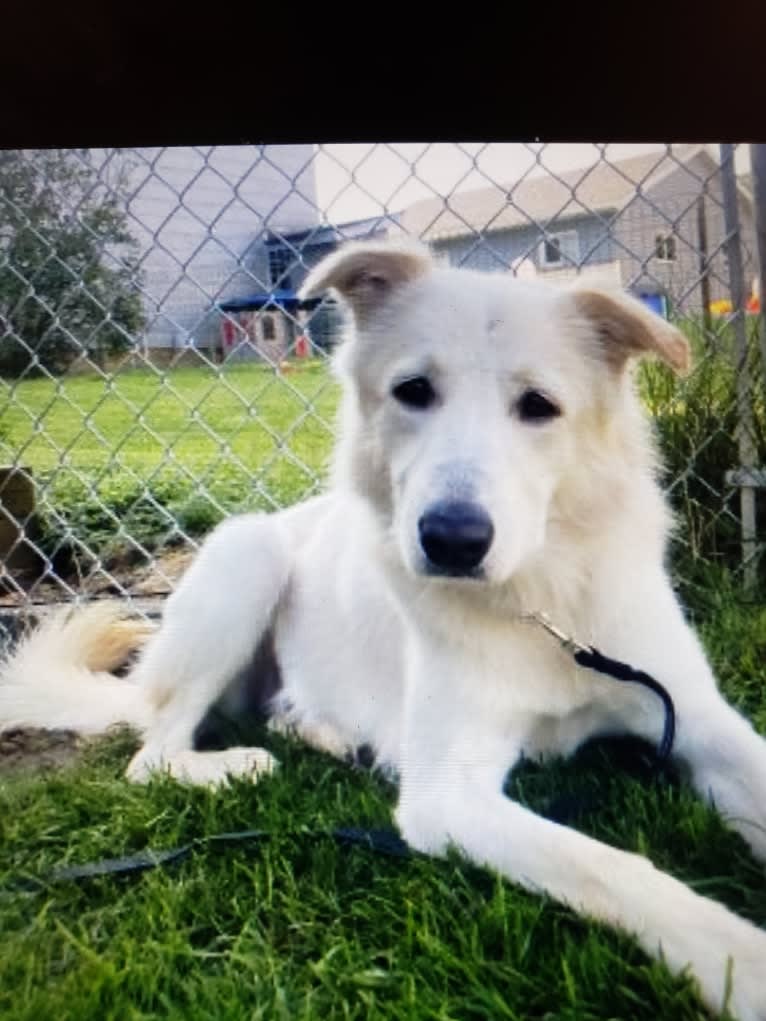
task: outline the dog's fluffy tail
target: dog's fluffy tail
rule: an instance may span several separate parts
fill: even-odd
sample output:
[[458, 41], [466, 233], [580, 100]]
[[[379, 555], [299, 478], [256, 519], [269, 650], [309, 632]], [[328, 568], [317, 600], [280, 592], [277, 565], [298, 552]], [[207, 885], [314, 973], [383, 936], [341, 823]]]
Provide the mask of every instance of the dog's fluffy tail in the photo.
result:
[[79, 609], [54, 613], [18, 645], [16, 649], [0, 666], [0, 732], [19, 727], [72, 730], [83, 735], [98, 734], [121, 722], [143, 731], [150, 723], [150, 706], [142, 689], [130, 680], [118, 678], [111, 672], [125, 662], [133, 651], [141, 646], [152, 629], [146, 622], [128, 618], [119, 603], [103, 602]]

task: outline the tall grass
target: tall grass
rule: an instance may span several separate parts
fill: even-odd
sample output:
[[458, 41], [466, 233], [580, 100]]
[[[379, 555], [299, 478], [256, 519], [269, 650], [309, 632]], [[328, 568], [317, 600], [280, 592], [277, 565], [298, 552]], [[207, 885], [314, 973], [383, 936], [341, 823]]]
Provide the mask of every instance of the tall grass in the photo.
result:
[[[639, 390], [654, 422], [665, 463], [664, 483], [677, 516], [678, 528], [673, 553], [675, 567], [683, 576], [702, 580], [710, 566], [737, 569], [741, 562], [739, 490], [726, 484], [726, 472], [740, 466], [739, 446], [738, 379], [747, 379], [752, 438], [758, 464], [766, 464], [766, 411], [763, 398], [763, 374], [759, 355], [758, 320], [746, 320], [747, 352], [744, 362], [738, 365], [734, 331], [730, 322], [719, 322], [712, 333], [706, 331], [698, 318], [684, 317], [675, 322], [690, 340], [695, 364], [689, 376], [680, 380], [663, 364], [653, 361], [643, 363], [638, 374]], [[765, 523], [762, 501], [758, 501], [759, 533]]]

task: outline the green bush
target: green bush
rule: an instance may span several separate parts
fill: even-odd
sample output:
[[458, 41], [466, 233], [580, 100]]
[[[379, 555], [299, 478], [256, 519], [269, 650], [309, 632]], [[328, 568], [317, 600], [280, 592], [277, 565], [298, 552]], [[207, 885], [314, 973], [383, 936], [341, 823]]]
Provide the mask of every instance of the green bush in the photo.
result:
[[96, 482], [89, 482], [81, 476], [59, 471], [52, 479], [40, 511], [42, 532], [39, 543], [44, 551], [62, 570], [75, 555], [80, 565], [94, 553], [107, 567], [118, 561], [143, 559], [145, 553], [205, 535], [229, 514], [271, 509], [275, 502], [287, 504], [296, 500], [295, 488], [291, 478], [281, 487], [278, 475], [263, 492], [253, 487], [250, 477], [242, 470], [224, 463], [210, 476], [196, 484], [181, 473], [168, 470], [146, 483], [119, 470], [111, 472]]
[[[730, 323], [720, 323], [712, 334], [707, 333], [698, 319], [687, 317], [676, 321], [691, 342], [695, 364], [689, 376], [680, 380], [664, 365], [655, 361], [643, 363], [639, 371], [639, 389], [655, 424], [665, 464], [664, 482], [679, 520], [673, 559], [681, 572], [697, 574], [705, 562], [736, 568], [742, 559], [738, 490], [726, 485], [725, 473], [740, 465], [738, 442], [737, 382], [738, 372], [734, 333]], [[751, 383], [752, 435], [758, 464], [766, 463], [766, 416], [764, 412], [757, 320], [748, 319], [746, 327], [748, 348], [742, 373]], [[766, 524], [759, 507], [760, 525]]]
[[126, 557], [141, 558], [141, 549], [152, 550], [162, 542], [171, 543], [176, 536], [177, 528], [171, 507], [176, 491], [172, 485], [158, 483], [150, 487], [116, 471], [93, 485], [76, 476], [59, 473], [41, 508], [42, 533], [40, 541], [41, 548], [61, 566], [74, 556], [87, 558], [86, 548], [107, 564]]

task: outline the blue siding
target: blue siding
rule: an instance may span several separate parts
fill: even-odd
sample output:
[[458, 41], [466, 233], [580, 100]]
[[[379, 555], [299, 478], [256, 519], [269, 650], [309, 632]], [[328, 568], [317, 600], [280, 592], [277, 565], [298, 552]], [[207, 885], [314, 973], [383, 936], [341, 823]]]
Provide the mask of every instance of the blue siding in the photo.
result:
[[[540, 267], [540, 242], [544, 234], [534, 224], [461, 237], [434, 242], [433, 247], [437, 254], [447, 255], [452, 265], [493, 272], [505, 272], [515, 260], [527, 257]], [[546, 225], [549, 232], [576, 231], [578, 235], [580, 256], [580, 264], [587, 265], [609, 262], [615, 258], [610, 238], [607, 234], [608, 214], [602, 217], [592, 216], [555, 222]]]

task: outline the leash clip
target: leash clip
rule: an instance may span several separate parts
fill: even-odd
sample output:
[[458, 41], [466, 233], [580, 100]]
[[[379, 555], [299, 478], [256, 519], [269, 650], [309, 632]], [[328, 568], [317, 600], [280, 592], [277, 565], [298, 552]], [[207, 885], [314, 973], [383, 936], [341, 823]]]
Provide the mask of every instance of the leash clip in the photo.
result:
[[589, 651], [588, 647], [584, 646], [575, 640], [572, 636], [568, 635], [555, 626], [544, 613], [539, 612], [523, 613], [522, 618], [536, 623], [543, 627], [548, 633], [558, 640], [561, 646], [567, 651], [573, 653]]

